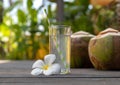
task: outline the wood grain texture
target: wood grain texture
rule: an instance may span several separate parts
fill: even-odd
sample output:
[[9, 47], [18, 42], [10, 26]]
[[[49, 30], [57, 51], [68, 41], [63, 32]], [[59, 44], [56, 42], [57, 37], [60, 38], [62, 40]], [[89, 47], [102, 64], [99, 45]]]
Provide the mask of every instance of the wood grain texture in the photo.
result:
[[71, 69], [71, 73], [66, 75], [57, 75], [47, 76], [41, 75], [37, 77], [31, 75], [30, 73], [32, 69], [31, 68], [34, 61], [0, 61], [0, 85], [89, 85], [87, 84], [92, 85], [96, 85], [94, 84], [101, 85], [119, 85], [120, 81], [120, 71], [98, 71], [94, 69]]

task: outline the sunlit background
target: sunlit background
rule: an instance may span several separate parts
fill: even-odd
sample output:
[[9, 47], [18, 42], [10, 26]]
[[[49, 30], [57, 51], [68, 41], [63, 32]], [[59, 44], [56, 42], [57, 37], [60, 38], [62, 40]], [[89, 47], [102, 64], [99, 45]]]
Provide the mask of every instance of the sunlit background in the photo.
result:
[[[114, 0], [86, 0], [5, 0], [1, 0], [0, 3], [0, 59], [15, 59], [19, 60], [32, 59], [43, 59], [44, 55], [48, 54], [49, 52], [49, 46], [48, 25], [48, 18], [51, 24], [63, 24], [70, 25], [72, 28], [73, 33], [81, 30], [89, 32], [95, 35], [99, 33], [100, 31], [110, 27], [117, 29], [119, 29], [119, 21], [117, 17], [119, 17], [119, 11], [115, 11], [119, 9], [116, 4], [118, 3]], [[45, 11], [45, 9], [47, 11], [47, 15]]]

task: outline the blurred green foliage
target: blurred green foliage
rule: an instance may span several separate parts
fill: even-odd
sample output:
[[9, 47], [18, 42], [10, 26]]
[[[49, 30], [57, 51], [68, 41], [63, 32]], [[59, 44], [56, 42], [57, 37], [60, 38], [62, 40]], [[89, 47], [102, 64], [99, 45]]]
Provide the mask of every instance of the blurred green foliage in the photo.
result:
[[[20, 5], [21, 6], [22, 6], [23, 0], [17, 0], [13, 5], [4, 11], [3, 23], [2, 23], [0, 28], [1, 30], [2, 36], [1, 36], [4, 40], [6, 35], [7, 38], [9, 39], [5, 41], [3, 40], [5, 42], [4, 49], [6, 49], [6, 54], [7, 52], [6, 58], [9, 59], [15, 59], [19, 60], [24, 59], [30, 59], [43, 58], [41, 57], [48, 53], [48, 45], [49, 41], [48, 36], [48, 25], [46, 19], [47, 18], [44, 18], [40, 21], [42, 22], [38, 22], [37, 16], [38, 16], [40, 10], [42, 10], [42, 6], [41, 6], [37, 9], [33, 8], [33, 0], [27, 0], [26, 4], [27, 6], [27, 10], [22, 9], [18, 8], [17, 11], [17, 23], [13, 22], [14, 21], [12, 17], [8, 15], [14, 8]], [[43, 26], [44, 31], [42, 31], [38, 28], [41, 26]], [[39, 54], [42, 52], [43, 52], [43, 55]], [[4, 58], [2, 57], [1, 57], [2, 59]], [[26, 33], [27, 31], [27, 35]], [[40, 50], [41, 49], [43, 50]]]
[[75, 0], [72, 2], [66, 2], [65, 5], [65, 23], [66, 23], [72, 26], [73, 33], [74, 32], [81, 30], [89, 32], [93, 34], [97, 34], [102, 30], [106, 29], [106, 28], [114, 26], [112, 25], [115, 15], [115, 6], [116, 5], [112, 4], [108, 6], [94, 6], [94, 7], [90, 4], [90, 0]]
[[[23, 4], [23, 0], [15, 0], [17, 1], [13, 3], [13, 5], [8, 8], [4, 10], [3, 23], [1, 23], [0, 28], [0, 37], [0, 46], [2, 46], [5, 50], [6, 54], [5, 56], [1, 55], [0, 58], [3, 59], [20, 59], [18, 60], [25, 59], [35, 59], [42, 58], [43, 60], [43, 56], [47, 54], [49, 50], [48, 31], [48, 25], [47, 18], [43, 18], [39, 21], [38, 22], [38, 17], [39, 13], [44, 7], [43, 5], [36, 9], [33, 6], [33, 1], [35, 0], [27, 0], [26, 4], [27, 8], [26, 10], [22, 9], [21, 8], [17, 9], [17, 22], [14, 22], [13, 18], [7, 14], [9, 13], [16, 7], [22, 6]], [[64, 4], [64, 19], [63, 24], [69, 25], [72, 27], [72, 31], [74, 32], [82, 30], [85, 31], [89, 32], [93, 34], [97, 34], [102, 30], [106, 29], [108, 27], [114, 27], [116, 26], [115, 21], [115, 6], [116, 5], [112, 4], [108, 6], [96, 6], [94, 7], [91, 5], [89, 0], [74, 0], [71, 2], [65, 1]], [[47, 6], [47, 16], [52, 24], [57, 24], [56, 17], [56, 10], [52, 10], [52, 8], [51, 4]], [[44, 29], [44, 31], [40, 30], [38, 26], [42, 26]], [[56, 1], [54, 0], [48, 0], [53, 2], [50, 3], [56, 3]], [[26, 35], [26, 32], [29, 32], [30, 35]]]

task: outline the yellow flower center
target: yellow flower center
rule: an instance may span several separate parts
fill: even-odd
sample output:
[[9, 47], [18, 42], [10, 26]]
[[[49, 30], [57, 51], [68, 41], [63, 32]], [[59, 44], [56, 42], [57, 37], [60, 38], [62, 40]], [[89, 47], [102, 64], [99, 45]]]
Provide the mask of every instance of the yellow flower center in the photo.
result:
[[49, 65], [48, 67], [48, 65], [44, 65], [43, 68], [44, 70], [48, 70]]

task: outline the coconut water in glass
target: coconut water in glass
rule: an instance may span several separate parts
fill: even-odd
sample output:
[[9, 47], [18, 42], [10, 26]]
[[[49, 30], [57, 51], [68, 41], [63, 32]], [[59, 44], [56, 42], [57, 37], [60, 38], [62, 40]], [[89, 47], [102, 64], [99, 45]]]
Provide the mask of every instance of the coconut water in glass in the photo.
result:
[[70, 41], [71, 30], [70, 26], [60, 25], [53, 25], [49, 27], [49, 42], [50, 52], [51, 54], [55, 54], [56, 56], [56, 60], [55, 62], [60, 64], [61, 68], [61, 74], [66, 74], [70, 73], [70, 47], [71, 39]]

